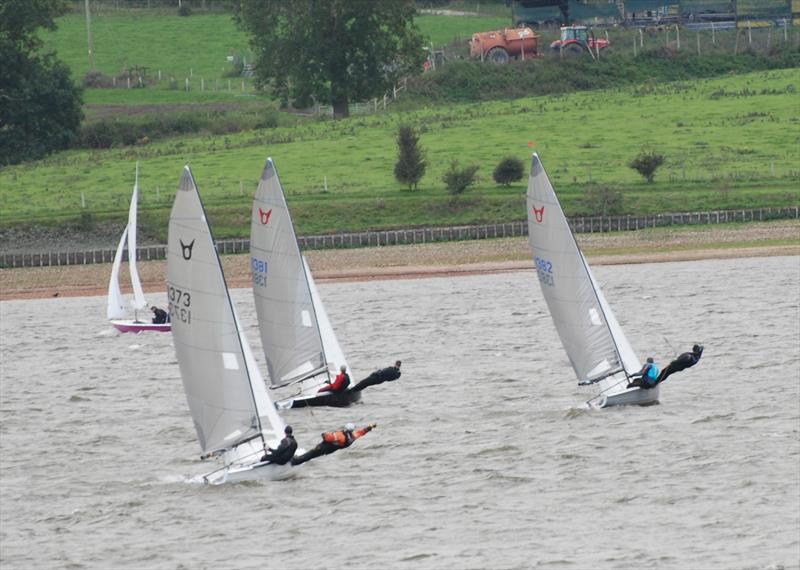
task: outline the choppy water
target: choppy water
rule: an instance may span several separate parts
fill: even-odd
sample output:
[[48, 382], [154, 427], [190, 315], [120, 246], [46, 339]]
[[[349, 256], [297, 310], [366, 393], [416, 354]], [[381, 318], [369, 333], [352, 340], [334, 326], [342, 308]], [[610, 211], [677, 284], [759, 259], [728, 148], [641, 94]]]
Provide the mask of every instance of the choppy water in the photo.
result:
[[[532, 568], [797, 568], [800, 548], [800, 258], [780, 257], [596, 268], [597, 277], [635, 349], [663, 363], [698, 340], [707, 346], [700, 365], [672, 377], [663, 388], [661, 406], [580, 412], [573, 409], [589, 394], [576, 386], [532, 271], [498, 275], [321, 285], [321, 294], [354, 370], [366, 373], [399, 357], [404, 360], [402, 380], [365, 391], [362, 404], [349, 409], [296, 410], [286, 413], [302, 446], [312, 447], [321, 431], [349, 421], [379, 423], [379, 428], [349, 449], [307, 464], [298, 478], [284, 482], [207, 487], [186, 481], [203, 470], [169, 335], [116, 335], [104, 324], [104, 297], [3, 302], [0, 442], [0, 560], [3, 568]], [[257, 355], [260, 351], [250, 291], [233, 291]]]

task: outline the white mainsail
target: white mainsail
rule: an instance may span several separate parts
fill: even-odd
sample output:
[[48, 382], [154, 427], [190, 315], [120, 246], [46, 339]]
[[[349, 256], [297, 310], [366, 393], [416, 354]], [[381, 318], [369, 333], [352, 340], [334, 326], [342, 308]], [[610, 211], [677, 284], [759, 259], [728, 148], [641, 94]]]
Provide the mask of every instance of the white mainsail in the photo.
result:
[[301, 395], [313, 394], [341, 365], [346, 363], [300, 250], [282, 187], [272, 159], [268, 157], [253, 202], [250, 245], [254, 295], [262, 343], [266, 358], [272, 385], [276, 387], [299, 382]]
[[125, 244], [127, 243], [129, 271], [133, 293], [133, 298], [130, 303], [135, 312], [144, 309], [147, 305], [137, 268], [137, 236], [138, 186], [138, 173], [139, 167], [137, 162], [136, 168], [135, 181], [129, 209], [128, 221], [115, 253], [109, 285], [107, 303], [107, 316], [109, 320], [123, 318], [126, 314], [119, 283], [119, 277]]
[[188, 403], [202, 450], [206, 453], [231, 449], [252, 439], [262, 437], [269, 443], [277, 441], [283, 433], [284, 424], [269, 398], [232, 303], [203, 206], [188, 165], [184, 171], [171, 213], [169, 224], [167, 266], [167, 288], [174, 344]]
[[139, 166], [137, 162], [135, 177], [135, 182], [129, 210], [128, 235], [129, 270], [134, 297], [131, 301], [131, 305], [136, 311], [144, 309], [147, 306], [138, 272], [137, 263], [137, 222], [138, 202], [139, 186], [138, 182], [139, 170]]
[[[639, 370], [640, 363], [606, 301], [578, 245], [551, 184], [537, 154], [533, 154], [527, 194], [529, 241], [541, 287], [559, 336], [578, 379], [583, 382], [600, 382], [604, 389], [616, 388], [613, 393], [625, 390], [625, 377]], [[658, 396], [654, 389], [651, 395]]]

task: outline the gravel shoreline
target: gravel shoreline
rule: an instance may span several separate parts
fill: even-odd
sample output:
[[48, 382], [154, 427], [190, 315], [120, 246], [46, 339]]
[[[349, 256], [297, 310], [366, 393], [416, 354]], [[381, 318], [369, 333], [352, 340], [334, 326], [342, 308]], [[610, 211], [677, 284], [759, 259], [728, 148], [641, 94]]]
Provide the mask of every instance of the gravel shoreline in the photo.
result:
[[[317, 281], [341, 280], [358, 281], [505, 272], [533, 269], [526, 238], [503, 238], [498, 239], [335, 250], [312, 250], [305, 253]], [[800, 220], [792, 220], [721, 227], [707, 226], [692, 228], [646, 230], [611, 234], [579, 234], [577, 239], [592, 265], [621, 264], [782, 255], [800, 255]], [[44, 298], [63, 296], [89, 296], [106, 294], [111, 264], [96, 265], [0, 269], [0, 300]], [[248, 255], [228, 255], [221, 257], [229, 287], [250, 287]], [[165, 261], [139, 262], [139, 273], [146, 291], [157, 292], [164, 290]], [[127, 275], [125, 266], [120, 280], [124, 291]]]

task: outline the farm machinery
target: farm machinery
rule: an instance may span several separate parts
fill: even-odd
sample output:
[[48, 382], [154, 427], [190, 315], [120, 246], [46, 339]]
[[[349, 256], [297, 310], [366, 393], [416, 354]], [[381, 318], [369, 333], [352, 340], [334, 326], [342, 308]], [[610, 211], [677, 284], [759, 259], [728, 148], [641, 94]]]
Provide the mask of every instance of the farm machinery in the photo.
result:
[[552, 50], [560, 52], [561, 55], [576, 55], [587, 52], [594, 58], [595, 54], [599, 55], [599, 51], [608, 47], [609, 43], [608, 39], [598, 39], [584, 26], [573, 25], [561, 27], [561, 38], [549, 44]]
[[469, 42], [470, 46], [470, 54], [472, 58], [504, 64], [513, 58], [523, 60], [539, 57], [538, 45], [539, 35], [530, 28], [522, 27], [473, 34]]

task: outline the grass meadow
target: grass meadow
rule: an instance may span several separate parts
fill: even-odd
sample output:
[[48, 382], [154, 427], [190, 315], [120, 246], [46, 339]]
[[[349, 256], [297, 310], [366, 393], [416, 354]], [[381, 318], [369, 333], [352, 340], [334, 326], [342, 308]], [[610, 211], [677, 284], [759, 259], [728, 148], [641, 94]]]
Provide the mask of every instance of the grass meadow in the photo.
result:
[[[247, 36], [236, 28], [230, 13], [196, 11], [191, 17], [179, 17], [176, 13], [141, 9], [106, 10], [93, 15], [92, 24], [95, 69], [109, 76], [117, 76], [133, 66], [146, 67], [148, 77], [156, 83], [144, 89], [86, 89], [85, 104], [153, 105], [169, 103], [207, 103], [242, 100], [255, 95], [251, 78], [227, 77], [233, 68], [227, 56], [243, 56], [247, 62], [253, 58]], [[510, 26], [510, 17], [486, 16], [451, 17], [429, 14], [417, 15], [416, 21], [428, 45], [432, 42], [437, 48], [456, 40], [464, 43], [475, 32]], [[90, 69], [84, 13], [74, 12], [59, 19], [57, 31], [43, 33], [46, 47], [56, 51], [59, 57], [71, 68], [74, 78], [79, 81]], [[157, 81], [160, 70], [162, 81]], [[185, 89], [189, 79], [189, 91]]]
[[[41, 161], [6, 168], [0, 172], [0, 223], [74, 223], [81, 218], [83, 199], [94, 220], [114, 219], [124, 224], [136, 160], [141, 161], [141, 219], [145, 234], [163, 238], [171, 201], [184, 163], [190, 163], [218, 237], [248, 235], [250, 200], [266, 156], [274, 157], [299, 233], [420, 225], [524, 219], [524, 182], [501, 189], [490, 176], [499, 159], [509, 155], [525, 160], [533, 150], [540, 154], [568, 214], [587, 213], [586, 190], [595, 183], [623, 192], [625, 211], [633, 214], [792, 205], [800, 204], [800, 137], [796, 69], [753, 73], [717, 79], [641, 86], [621, 89], [446, 106], [407, 112], [390, 112], [338, 121], [316, 120], [299, 125], [220, 136], [189, 137], [119, 149], [63, 152]], [[408, 122], [419, 130], [429, 168], [417, 191], [409, 191], [393, 179], [397, 127]], [[480, 166], [478, 183], [456, 199], [447, 194], [441, 176], [452, 160]], [[626, 165], [642, 148], [664, 153], [666, 161], [651, 185]]]

